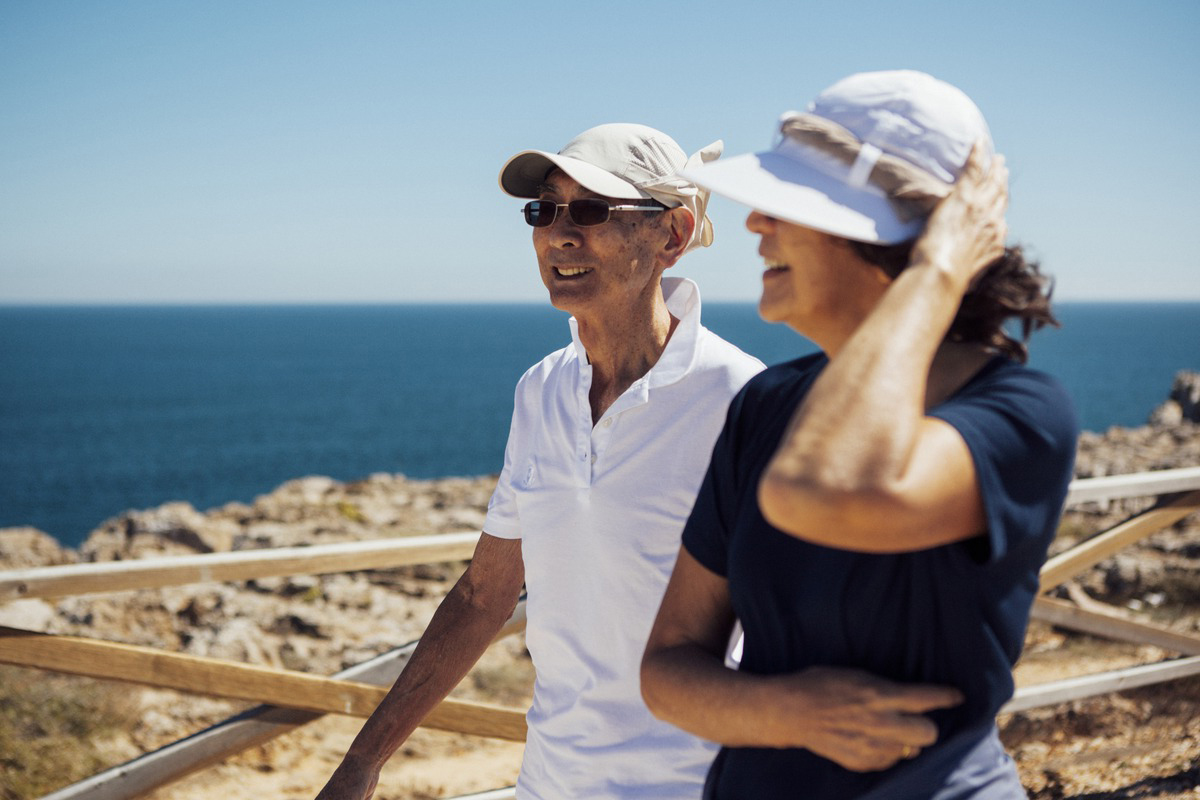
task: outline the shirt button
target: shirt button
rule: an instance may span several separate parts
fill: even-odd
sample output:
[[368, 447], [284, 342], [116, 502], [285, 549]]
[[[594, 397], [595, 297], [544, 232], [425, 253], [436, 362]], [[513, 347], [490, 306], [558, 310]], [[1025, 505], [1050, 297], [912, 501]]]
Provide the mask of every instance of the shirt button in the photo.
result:
[[592, 464], [595, 464], [597, 458], [596, 454], [592, 453], [590, 460]]
[[607, 427], [611, 427], [613, 421], [612, 418], [606, 418], [603, 422], [603, 426], [607, 428]]

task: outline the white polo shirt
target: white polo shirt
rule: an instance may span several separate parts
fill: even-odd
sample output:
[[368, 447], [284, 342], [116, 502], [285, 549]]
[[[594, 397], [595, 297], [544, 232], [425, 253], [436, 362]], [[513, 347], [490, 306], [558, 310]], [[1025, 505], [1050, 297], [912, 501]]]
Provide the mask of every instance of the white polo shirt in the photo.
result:
[[573, 317], [570, 321], [573, 343], [530, 368], [518, 383], [503, 470], [488, 510], [484, 531], [500, 538], [521, 538], [528, 595], [526, 641], [536, 669], [534, 700], [528, 716], [529, 733], [516, 795], [523, 800], [674, 798], [696, 800], [716, 747], [655, 719], [640, 700], [639, 673], [642, 652], [680, 546], [680, 535], [702, 481], [731, 397], [764, 365], [701, 326], [699, 289], [689, 279], [663, 278], [663, 288], [669, 310], [680, 321], [656, 365], [622, 394], [593, 428], [589, 398], [592, 375]]

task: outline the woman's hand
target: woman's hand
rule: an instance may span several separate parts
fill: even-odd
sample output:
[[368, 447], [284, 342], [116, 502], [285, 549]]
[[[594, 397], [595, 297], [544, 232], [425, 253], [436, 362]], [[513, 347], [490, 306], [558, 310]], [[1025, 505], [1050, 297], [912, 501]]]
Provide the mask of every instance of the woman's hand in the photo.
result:
[[813, 667], [797, 673], [773, 677], [778, 694], [777, 717], [768, 724], [792, 726], [798, 739], [795, 743], [852, 771], [872, 771], [886, 769], [904, 759], [913, 757], [937, 740], [937, 728], [924, 714], [930, 710], [955, 706], [964, 700], [958, 690], [948, 687], [894, 683], [859, 670], [822, 667]]
[[1002, 156], [993, 154], [990, 165], [985, 166], [981, 145], [976, 144], [969, 155], [960, 176], [950, 193], [935, 209], [914, 248], [909, 268], [922, 264], [936, 267], [955, 279], [964, 294], [976, 276], [1004, 253], [1007, 228], [1004, 218], [1008, 197], [1007, 188], [1008, 172]]

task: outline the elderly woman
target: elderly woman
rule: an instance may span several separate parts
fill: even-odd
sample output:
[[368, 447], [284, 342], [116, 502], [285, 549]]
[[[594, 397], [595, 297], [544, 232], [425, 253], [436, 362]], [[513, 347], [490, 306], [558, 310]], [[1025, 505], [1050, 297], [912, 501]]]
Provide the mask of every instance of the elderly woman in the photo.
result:
[[[752, 207], [746, 226], [761, 237], [759, 252], [766, 263], [759, 312], [817, 343], [823, 352], [770, 368], [749, 382], [732, 403], [642, 662], [643, 695], [656, 716], [724, 745], [708, 775], [706, 798], [1011, 798], [1025, 795], [998, 738], [993, 717], [1012, 692], [1011, 668], [1020, 654], [1039, 569], [1055, 530], [1072, 469], [1077, 426], [1068, 396], [1052, 378], [1025, 367], [1024, 337], [1051, 322], [1047, 279], [1015, 249], [1005, 249], [1006, 173], [979, 110], [961, 91], [920, 72], [856, 74], [831, 86], [803, 112], [785, 115], [775, 148], [687, 172], [698, 184]], [[961, 696], [919, 703], [878, 690], [879, 679], [954, 687]], [[726, 669], [721, 658], [735, 618], [745, 627], [740, 670]]]

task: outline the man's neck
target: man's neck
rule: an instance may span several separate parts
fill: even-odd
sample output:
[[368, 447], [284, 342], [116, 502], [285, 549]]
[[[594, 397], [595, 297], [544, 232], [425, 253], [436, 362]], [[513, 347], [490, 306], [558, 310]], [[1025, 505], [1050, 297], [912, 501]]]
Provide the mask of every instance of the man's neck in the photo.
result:
[[679, 321], [670, 314], [660, 294], [649, 312], [630, 315], [628, 319], [600, 321], [576, 317], [579, 337], [592, 367], [592, 379], [590, 396], [593, 424], [599, 421], [605, 411], [635, 382], [648, 373], [661, 356]]

